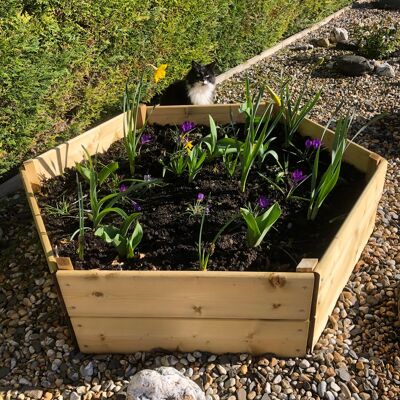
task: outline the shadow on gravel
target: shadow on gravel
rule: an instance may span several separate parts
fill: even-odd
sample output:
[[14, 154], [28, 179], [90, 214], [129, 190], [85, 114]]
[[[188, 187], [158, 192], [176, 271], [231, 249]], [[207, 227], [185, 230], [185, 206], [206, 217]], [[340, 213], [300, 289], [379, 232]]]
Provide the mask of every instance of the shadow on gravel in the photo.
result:
[[388, 9], [382, 5], [379, 1], [372, 1], [368, 2], [362, 1], [364, 2], [355, 1], [354, 3], [353, 1], [352, 8], [355, 9]]
[[[388, 160], [399, 157], [400, 151], [400, 113], [391, 113], [384, 116], [374, 123], [369, 126], [359, 135], [355, 141], [368, 149], [377, 153]], [[351, 129], [350, 137], [356, 133], [360, 129], [367, 124], [370, 119], [366, 119], [365, 117], [357, 116]]]

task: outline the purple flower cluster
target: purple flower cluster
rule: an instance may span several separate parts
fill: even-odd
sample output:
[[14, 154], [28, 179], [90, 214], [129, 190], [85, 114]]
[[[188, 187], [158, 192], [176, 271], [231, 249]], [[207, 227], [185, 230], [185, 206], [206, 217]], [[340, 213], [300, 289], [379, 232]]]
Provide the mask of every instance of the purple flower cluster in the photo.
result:
[[271, 200], [265, 196], [263, 195], [261, 195], [258, 200], [257, 203], [260, 208], [264, 209], [270, 206], [271, 202]]
[[305, 145], [306, 149], [318, 149], [322, 144], [321, 140], [319, 139], [308, 139], [305, 141]]
[[291, 177], [294, 183], [298, 184], [299, 183], [305, 179], [306, 177], [301, 169], [296, 169], [296, 170], [292, 172]]
[[127, 190], [127, 186], [125, 184], [121, 184], [119, 188], [120, 193], [121, 192], [125, 192]]
[[196, 124], [190, 121], [184, 121], [180, 127], [180, 131], [181, 133], [185, 133], [190, 131], [195, 128]]
[[197, 200], [200, 201], [204, 200], [205, 196], [203, 193], [198, 193], [197, 196]]

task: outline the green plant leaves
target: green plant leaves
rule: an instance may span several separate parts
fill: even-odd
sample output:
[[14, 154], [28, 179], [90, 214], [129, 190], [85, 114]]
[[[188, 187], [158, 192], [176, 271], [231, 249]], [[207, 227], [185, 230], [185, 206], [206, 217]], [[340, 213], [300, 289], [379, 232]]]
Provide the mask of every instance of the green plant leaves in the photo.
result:
[[247, 227], [247, 242], [250, 247], [255, 247], [259, 246], [270, 229], [276, 221], [277, 221], [281, 214], [281, 209], [278, 203], [274, 203], [270, 208], [261, 215], [255, 216], [251, 210], [244, 208], [240, 208], [241, 214], [246, 223]]
[[102, 185], [107, 178], [119, 168], [119, 166], [118, 162], [113, 162], [104, 167], [102, 169], [98, 175], [99, 186], [100, 185]]
[[[119, 255], [123, 257], [132, 258], [136, 255], [134, 253], [136, 248], [140, 243], [142, 239], [143, 235], [143, 230], [137, 218], [139, 214], [137, 213], [133, 213], [125, 220], [121, 228], [117, 228], [112, 225], [105, 225], [100, 227], [95, 231], [95, 235], [103, 239], [107, 243], [112, 244], [116, 249]], [[136, 222], [135, 227], [132, 234], [128, 235], [128, 230], [130, 226], [134, 221]]]

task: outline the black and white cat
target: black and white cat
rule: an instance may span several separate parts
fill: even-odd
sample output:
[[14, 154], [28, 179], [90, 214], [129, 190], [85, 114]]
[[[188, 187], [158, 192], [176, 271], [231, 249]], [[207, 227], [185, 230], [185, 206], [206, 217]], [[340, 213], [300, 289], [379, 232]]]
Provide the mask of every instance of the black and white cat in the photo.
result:
[[206, 65], [202, 65], [192, 60], [192, 66], [185, 78], [174, 82], [169, 86], [158, 96], [151, 100], [153, 104], [168, 105], [204, 105], [213, 104], [216, 85], [215, 82], [215, 62]]

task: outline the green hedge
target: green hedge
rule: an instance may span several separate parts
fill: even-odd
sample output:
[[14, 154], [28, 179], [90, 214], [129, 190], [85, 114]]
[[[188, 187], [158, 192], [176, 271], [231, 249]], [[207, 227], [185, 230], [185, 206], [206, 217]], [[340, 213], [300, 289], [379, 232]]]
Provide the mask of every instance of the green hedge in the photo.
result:
[[211, 1], [185, 0], [6, 0], [0, 3], [0, 175], [4, 178], [24, 160], [84, 130], [89, 126], [120, 111], [124, 83], [128, 74], [135, 74], [145, 64], [168, 63], [167, 79], [162, 82], [162, 87], [184, 74], [192, 59], [205, 62], [216, 59], [222, 71], [261, 52], [289, 32], [326, 15], [346, 4], [350, 0], [215, 0]]

